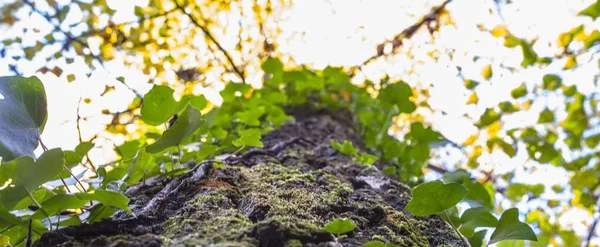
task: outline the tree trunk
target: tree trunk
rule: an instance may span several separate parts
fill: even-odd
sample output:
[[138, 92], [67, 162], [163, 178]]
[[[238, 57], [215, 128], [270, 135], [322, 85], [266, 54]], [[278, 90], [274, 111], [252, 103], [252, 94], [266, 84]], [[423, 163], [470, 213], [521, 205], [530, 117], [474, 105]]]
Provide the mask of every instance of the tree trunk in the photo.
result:
[[[285, 123], [280, 130], [271, 132], [262, 137], [266, 149], [251, 149], [235, 159], [230, 159], [227, 165], [216, 167], [210, 162], [203, 162], [193, 170], [176, 178], [150, 180], [146, 186], [138, 185], [130, 187], [125, 194], [131, 199], [130, 206], [136, 217], [120, 212], [116, 213], [111, 220], [61, 229], [45, 234], [33, 246], [199, 246], [213, 244], [220, 246], [361, 246], [366, 242], [378, 240], [403, 246], [466, 246], [461, 239], [446, 222], [437, 216], [415, 217], [403, 209], [411, 197], [409, 187], [385, 176], [377, 166], [369, 166], [354, 162], [352, 157], [340, 153], [331, 147], [330, 140], [348, 140], [364, 150], [349, 113], [309, 112], [305, 110], [295, 110], [296, 120]], [[353, 231], [346, 233], [347, 237], [337, 241], [335, 236], [323, 230], [323, 226], [336, 218], [350, 218], [357, 226]]]

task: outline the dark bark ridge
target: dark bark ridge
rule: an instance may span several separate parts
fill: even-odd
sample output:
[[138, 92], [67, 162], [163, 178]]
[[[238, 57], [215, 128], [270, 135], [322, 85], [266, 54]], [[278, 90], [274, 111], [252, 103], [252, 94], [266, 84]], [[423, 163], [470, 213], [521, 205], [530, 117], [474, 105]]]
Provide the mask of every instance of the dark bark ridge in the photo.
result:
[[[403, 209], [411, 197], [408, 187], [384, 175], [377, 166], [368, 166], [354, 161], [352, 157], [340, 153], [331, 147], [330, 140], [342, 141], [347, 140], [364, 150], [350, 118], [345, 113], [309, 112], [296, 111], [296, 120], [285, 123], [280, 130], [270, 132], [263, 136], [264, 149], [251, 150], [219, 167], [213, 167], [211, 162], [203, 162], [190, 172], [172, 179], [156, 179], [145, 186], [138, 185], [130, 187], [125, 194], [131, 199], [130, 206], [136, 217], [120, 212], [115, 214], [112, 219], [97, 223], [64, 228], [45, 234], [33, 246], [276, 246], [361, 246], [366, 242], [375, 240], [392, 243], [402, 246], [466, 246], [462, 240], [444, 220], [437, 216], [415, 217]], [[323, 226], [334, 219], [346, 217], [352, 220], [358, 227], [337, 243], [335, 237], [323, 230]]]

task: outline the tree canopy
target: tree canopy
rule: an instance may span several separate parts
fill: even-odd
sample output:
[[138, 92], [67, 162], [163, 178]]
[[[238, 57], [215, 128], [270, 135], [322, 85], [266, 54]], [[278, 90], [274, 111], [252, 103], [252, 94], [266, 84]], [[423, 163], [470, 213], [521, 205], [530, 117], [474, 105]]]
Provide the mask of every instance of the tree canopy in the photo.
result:
[[[312, 104], [315, 108], [349, 108], [362, 126], [358, 130], [369, 152], [358, 152], [350, 140], [343, 143], [332, 141], [333, 148], [367, 165], [388, 164], [383, 172], [412, 187], [414, 198], [406, 209], [416, 215], [441, 214], [474, 246], [495, 242], [499, 246], [598, 246], [600, 183], [600, 87], [597, 82], [600, 77], [600, 0], [583, 2], [573, 12], [557, 10], [573, 18], [549, 32], [555, 36], [534, 36], [533, 28], [510, 18], [529, 5], [515, 1], [487, 1], [483, 13], [473, 13], [477, 21], [458, 14], [465, 5], [459, 1], [443, 0], [430, 6], [408, 9], [415, 16], [407, 26], [398, 26], [389, 20], [396, 33], [376, 36], [371, 53], [350, 64], [304, 64], [288, 50], [295, 36], [285, 30], [293, 25], [287, 22], [298, 1], [274, 0], [193, 1], [189, 0], [150, 0], [144, 3], [124, 4], [104, 0], [96, 1], [19, 0], [3, 2], [0, 14], [0, 65], [5, 66], [0, 82], [0, 109], [10, 117], [0, 120], [0, 244], [24, 245], [28, 217], [14, 213], [32, 207], [44, 209], [31, 215], [34, 237], [57, 226], [55, 215], [72, 208], [90, 213], [84, 218], [73, 216], [59, 226], [96, 221], [111, 215], [114, 207], [127, 210], [128, 199], [117, 191], [156, 175], [173, 176], [187, 171], [180, 164], [190, 161], [201, 161], [263, 145], [260, 136], [294, 118], [284, 111], [288, 105]], [[23, 78], [34, 74], [43, 79], [48, 76], [87, 91], [71, 109], [79, 143], [73, 150], [47, 149], [37, 160], [31, 159], [38, 139], [48, 132], [45, 92], [37, 77]], [[337, 236], [354, 228], [353, 224], [338, 218], [328, 227]], [[25, 168], [47, 174], [48, 178], [28, 179]], [[366, 35], [379, 27], [359, 26], [357, 36]], [[25, 135], [14, 136], [13, 126], [20, 126]], [[102, 72], [102, 79], [93, 79], [96, 72]], [[332, 1], [337, 8], [346, 4]], [[486, 227], [496, 228], [486, 234]]]

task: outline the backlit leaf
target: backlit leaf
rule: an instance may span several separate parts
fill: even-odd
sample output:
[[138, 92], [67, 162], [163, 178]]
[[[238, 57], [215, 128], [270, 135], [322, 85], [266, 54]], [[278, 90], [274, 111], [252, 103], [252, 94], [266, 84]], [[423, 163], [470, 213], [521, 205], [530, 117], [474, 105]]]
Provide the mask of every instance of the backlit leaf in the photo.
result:
[[468, 190], [462, 184], [452, 183], [445, 184], [440, 181], [433, 181], [421, 184], [412, 189], [413, 199], [406, 205], [405, 209], [417, 216], [424, 216], [438, 213], [453, 207], [464, 198], [468, 194]]

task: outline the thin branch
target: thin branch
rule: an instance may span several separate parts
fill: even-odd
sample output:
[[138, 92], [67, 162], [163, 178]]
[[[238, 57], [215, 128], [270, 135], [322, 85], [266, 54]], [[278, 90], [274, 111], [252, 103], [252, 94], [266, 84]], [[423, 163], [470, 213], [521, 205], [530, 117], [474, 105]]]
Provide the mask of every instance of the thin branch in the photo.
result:
[[452, 0], [445, 0], [441, 5], [434, 8], [426, 15], [424, 16], [416, 23], [403, 30], [402, 32], [398, 34], [391, 40], [387, 40], [381, 43], [377, 47], [377, 54], [369, 58], [359, 65], [352, 67], [350, 71], [361, 70], [361, 68], [370, 62], [381, 57], [385, 55], [384, 48], [388, 45], [392, 45], [392, 49], [391, 53], [403, 44], [403, 39], [409, 39], [425, 24], [427, 24], [434, 20], [438, 19], [440, 14]]
[[210, 32], [207, 27], [201, 25], [195, 17], [191, 14], [186, 11], [185, 8], [178, 3], [177, 0], [173, 0], [174, 4], [176, 5], [178, 9], [188, 17], [196, 27], [200, 28], [205, 35], [211, 40], [224, 55], [230, 64], [233, 68], [236, 74], [241, 78], [242, 82], [246, 83], [245, 79], [244, 72], [237, 67], [234, 62], [231, 56], [221, 45], [216, 39]]
[[591, 240], [595, 235], [595, 229], [598, 224], [599, 220], [600, 220], [600, 216], [598, 217], [596, 217], [593, 223], [588, 230], [588, 232], [586, 240], [585, 245], [582, 246], [590, 246]]

